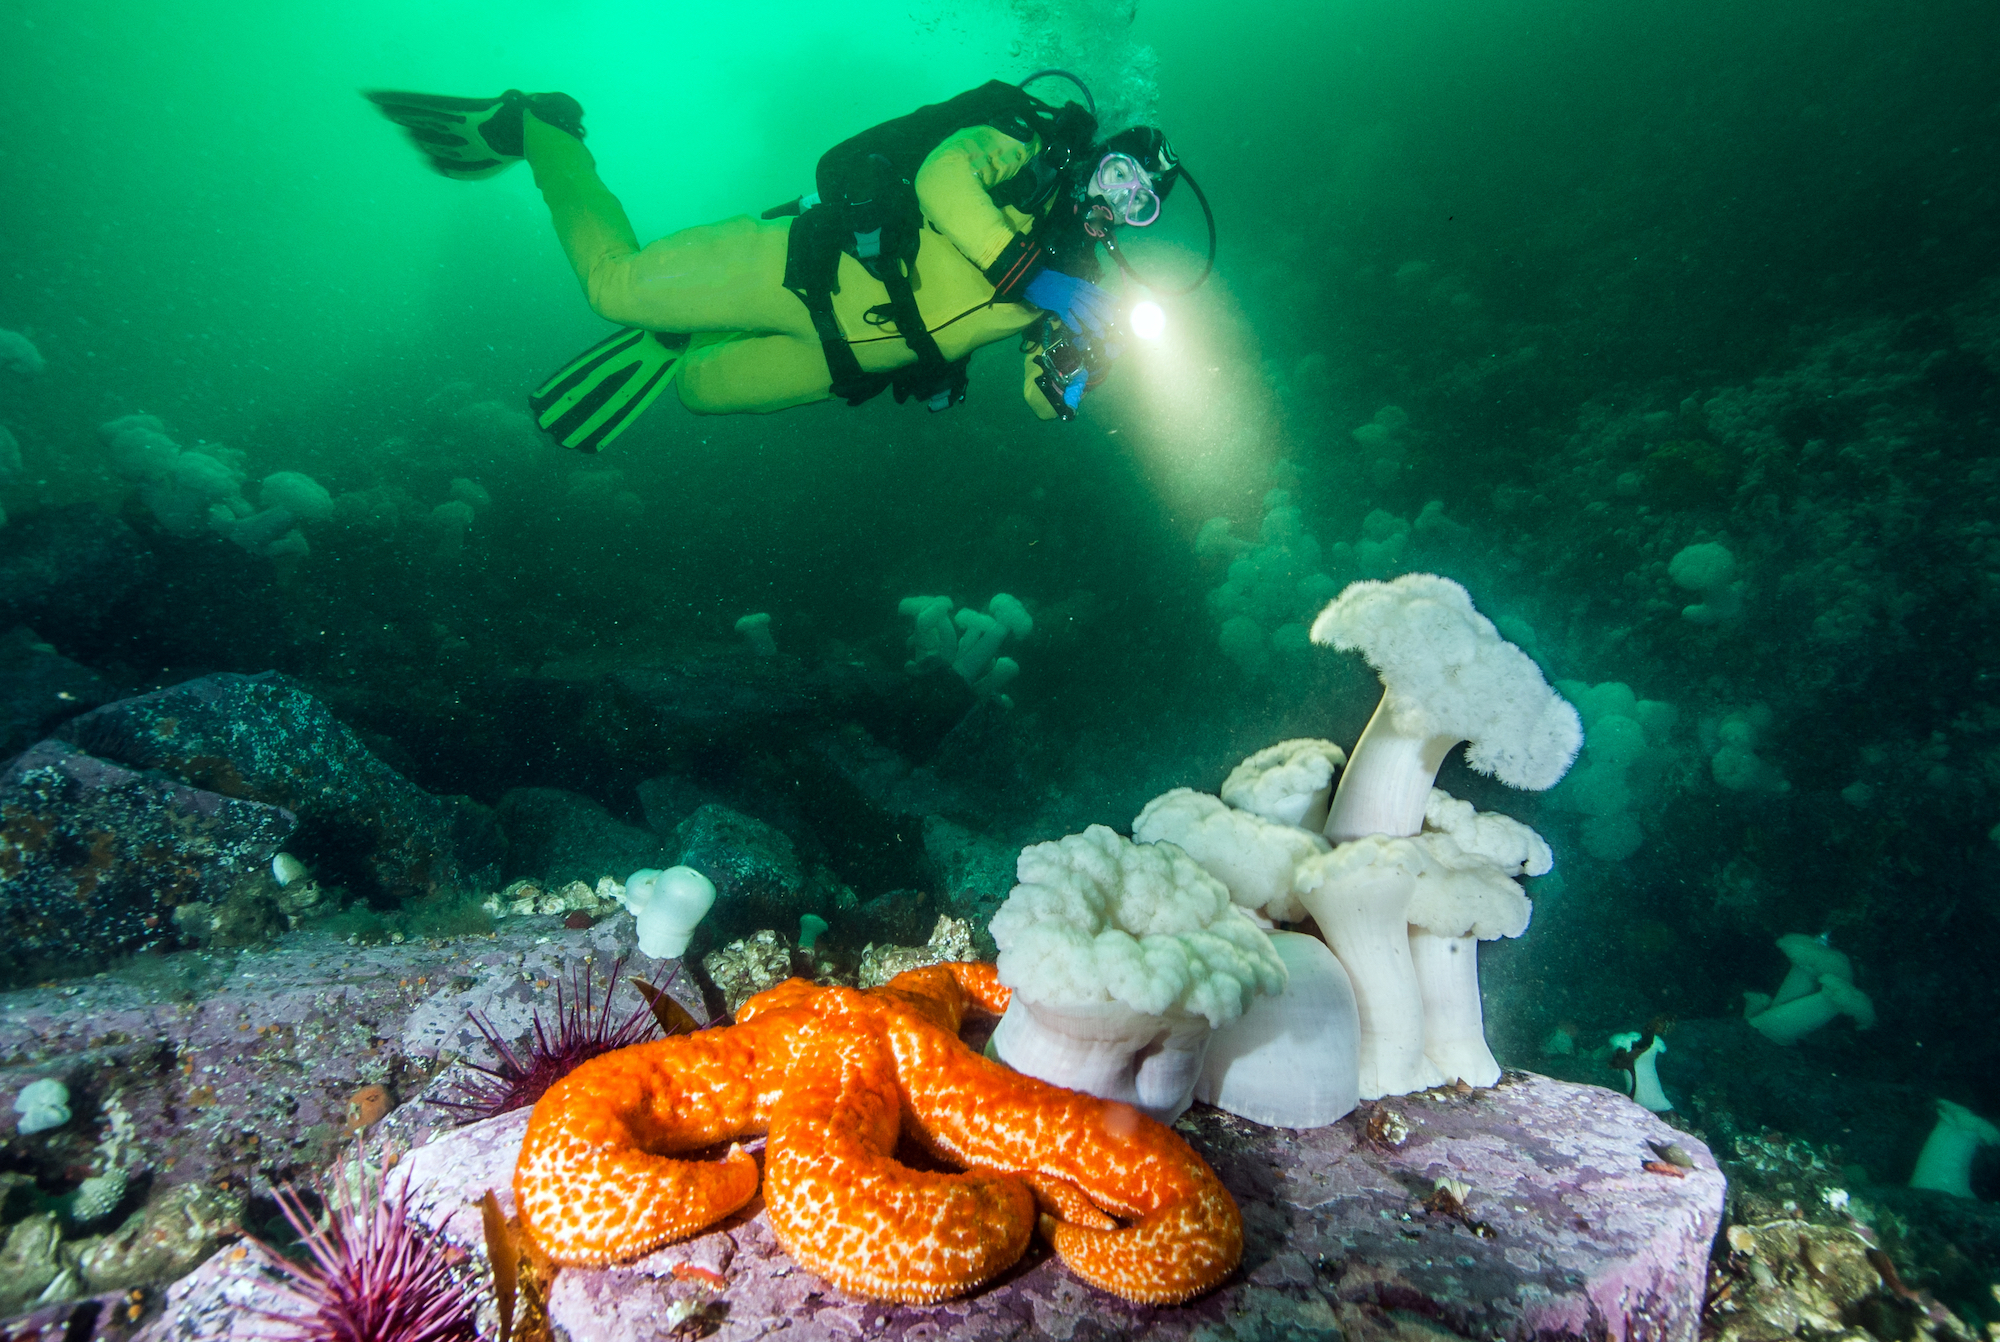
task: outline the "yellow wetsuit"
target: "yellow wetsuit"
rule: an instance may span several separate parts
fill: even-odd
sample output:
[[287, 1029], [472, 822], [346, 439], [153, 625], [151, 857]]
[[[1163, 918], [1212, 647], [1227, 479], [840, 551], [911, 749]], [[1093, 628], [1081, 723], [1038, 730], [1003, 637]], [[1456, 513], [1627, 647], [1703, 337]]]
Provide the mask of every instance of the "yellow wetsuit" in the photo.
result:
[[[829, 398], [832, 374], [804, 303], [783, 285], [791, 220], [760, 221], [744, 216], [675, 232], [642, 248], [620, 203], [598, 178], [592, 156], [579, 140], [529, 115], [525, 120], [525, 151], [564, 249], [596, 313], [615, 323], [690, 337], [674, 375], [682, 403], [696, 413], [770, 412]], [[960, 130], [930, 153], [913, 182], [926, 223], [911, 277], [917, 307], [947, 361], [1020, 332], [1041, 314], [1033, 305], [997, 302], [983, 272], [1033, 219], [991, 200], [989, 190], [1017, 173], [1039, 148], [984, 125]], [[889, 300], [886, 288], [850, 255], [841, 256], [833, 310], [864, 371], [886, 371], [916, 362], [916, 355], [891, 325], [871, 325], [864, 314]], [[1055, 417], [1037, 386], [1030, 352], [1023, 393], [1039, 418]]]

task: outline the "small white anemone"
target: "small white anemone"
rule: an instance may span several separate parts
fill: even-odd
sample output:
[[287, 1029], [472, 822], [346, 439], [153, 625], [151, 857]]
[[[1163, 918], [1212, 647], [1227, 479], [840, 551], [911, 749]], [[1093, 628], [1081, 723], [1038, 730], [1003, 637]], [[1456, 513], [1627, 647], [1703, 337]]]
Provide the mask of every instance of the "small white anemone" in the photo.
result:
[[1333, 774], [1346, 762], [1345, 752], [1334, 742], [1313, 738], [1301, 738], [1283, 741], [1255, 752], [1232, 770], [1221, 789], [1222, 798], [1227, 804], [1279, 823], [1319, 831], [1324, 827], [1331, 798]]
[[1819, 991], [1821, 976], [1832, 975], [1850, 984], [1853, 980], [1851, 958], [1818, 937], [1793, 932], [1778, 938], [1775, 944], [1789, 962], [1788, 972], [1769, 1005], [1781, 1005]]
[[653, 958], [676, 958], [684, 954], [691, 936], [716, 899], [716, 887], [704, 874], [686, 865], [665, 869], [642, 869], [629, 876], [618, 899], [634, 916], [639, 948]]
[[1705, 542], [1684, 547], [1669, 561], [1669, 575], [1676, 584], [1703, 597], [1703, 601], [1682, 608], [1683, 618], [1698, 625], [1711, 626], [1734, 619], [1741, 613], [1743, 605], [1742, 584], [1734, 581], [1737, 567], [1733, 553], [1719, 542]]
[[912, 657], [905, 665], [906, 671], [914, 674], [934, 666], [953, 662], [958, 652], [958, 633], [952, 617], [953, 602], [949, 596], [920, 596], [904, 597], [899, 603], [899, 613], [912, 617], [915, 625], [909, 641]]
[[1753, 1012], [1760, 994], [1745, 994], [1748, 1024], [1773, 1042], [1782, 1045], [1792, 1044], [1843, 1015], [1852, 1018], [1859, 1029], [1871, 1028], [1875, 1022], [1874, 1008], [1868, 995], [1837, 975], [1829, 973], [1820, 975], [1818, 991]]
[[19, 1117], [16, 1131], [22, 1135], [29, 1135], [59, 1128], [70, 1122], [69, 1093], [65, 1084], [56, 1078], [42, 1078], [24, 1087], [14, 1098], [13, 1107]]
[[1609, 1042], [1614, 1049], [1630, 1055], [1630, 1069], [1633, 1082], [1632, 1099], [1650, 1112], [1663, 1113], [1674, 1109], [1673, 1103], [1665, 1094], [1658, 1077], [1656, 1058], [1668, 1050], [1664, 1040], [1656, 1034], [1651, 1036], [1651, 1041], [1642, 1052], [1634, 1052], [1645, 1035], [1640, 1032], [1627, 1032], [1612, 1036]]
[[777, 647], [771, 631], [771, 615], [765, 611], [743, 615], [734, 624], [735, 631], [743, 637], [747, 645], [756, 656], [767, 657], [777, 654]]
[[1940, 1099], [1937, 1104], [1938, 1120], [1921, 1151], [1910, 1181], [1910, 1187], [1936, 1191], [1963, 1198], [1974, 1197], [1970, 1182], [1972, 1165], [1978, 1149], [1983, 1146], [2000, 1145], [2000, 1127], [1963, 1106]]
[[1032, 635], [1034, 623], [1024, 604], [1010, 594], [998, 593], [988, 602], [988, 612], [983, 614], [969, 607], [959, 610], [953, 619], [960, 632], [953, 668], [968, 684], [977, 682], [989, 672], [1005, 640], [1011, 635], [1018, 640]]

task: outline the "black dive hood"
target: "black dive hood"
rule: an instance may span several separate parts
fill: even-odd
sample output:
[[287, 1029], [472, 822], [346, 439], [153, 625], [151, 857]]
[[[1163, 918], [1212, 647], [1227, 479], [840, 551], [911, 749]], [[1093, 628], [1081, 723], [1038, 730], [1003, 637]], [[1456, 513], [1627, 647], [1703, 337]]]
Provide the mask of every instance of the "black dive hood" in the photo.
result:
[[[1202, 272], [1193, 282], [1178, 288], [1166, 288], [1145, 279], [1133, 266], [1117, 242], [1114, 228], [1107, 227], [1101, 232], [1091, 229], [1122, 271], [1135, 283], [1154, 292], [1176, 296], [1190, 293], [1202, 286], [1213, 271], [1217, 242], [1215, 219], [1204, 192], [1172, 150], [1164, 133], [1154, 126], [1136, 126], [1116, 133], [1091, 151], [1087, 162], [1093, 165], [1106, 153], [1122, 153], [1130, 156], [1146, 170], [1163, 205], [1179, 181], [1185, 179], [1203, 209], [1208, 237], [1207, 254]], [[1059, 77], [1075, 85], [1082, 93], [1092, 117], [1097, 113], [1093, 95], [1081, 79], [1068, 71], [1052, 68], [1036, 72], [1020, 82], [1020, 88], [1045, 77]]]

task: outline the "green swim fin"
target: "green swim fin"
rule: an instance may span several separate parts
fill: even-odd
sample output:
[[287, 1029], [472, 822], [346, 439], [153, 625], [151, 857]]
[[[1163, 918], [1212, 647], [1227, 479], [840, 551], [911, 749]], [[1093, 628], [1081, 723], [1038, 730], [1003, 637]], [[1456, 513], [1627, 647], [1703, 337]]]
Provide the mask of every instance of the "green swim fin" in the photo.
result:
[[530, 395], [529, 404], [538, 426], [563, 446], [594, 454], [620, 435], [671, 383], [673, 370], [686, 344], [683, 336], [671, 348], [655, 332], [627, 327], [576, 356]]
[[457, 180], [475, 180], [495, 175], [522, 158], [524, 151], [523, 113], [530, 110], [541, 120], [582, 140], [582, 108], [565, 93], [531, 94], [510, 90], [496, 98], [470, 98], [396, 91], [363, 91], [363, 95], [389, 119], [403, 128], [434, 170]]

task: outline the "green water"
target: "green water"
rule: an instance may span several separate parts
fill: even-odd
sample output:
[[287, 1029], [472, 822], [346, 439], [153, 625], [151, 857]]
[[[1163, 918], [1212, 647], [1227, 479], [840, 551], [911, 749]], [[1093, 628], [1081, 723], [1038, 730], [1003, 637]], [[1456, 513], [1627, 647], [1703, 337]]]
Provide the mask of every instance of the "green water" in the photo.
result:
[[[1753, 1120], [1835, 1144], [1859, 1122], [1898, 1126], [1877, 1163], [1911, 1159], [1935, 1095], [2000, 1115], [1990, 1039], [2000, 941], [2000, 544], [1992, 525], [2000, 396], [2000, 29], [1991, 4], [1459, 3], [610, 6], [602, 3], [159, 5], [17, 0], [0, 17], [0, 325], [31, 336], [48, 371], [0, 383], [0, 419], [21, 441], [25, 470], [0, 484], [8, 515], [89, 499], [148, 522], [93, 430], [119, 414], [154, 413], [180, 444], [226, 443], [250, 481], [286, 469], [368, 500], [313, 530], [304, 560], [249, 563], [218, 541], [162, 540], [166, 576], [108, 630], [37, 632], [133, 690], [218, 670], [296, 673], [425, 787], [494, 803], [511, 786], [567, 787], [631, 818], [648, 767], [599, 722], [561, 749], [511, 736], [501, 685], [553, 662], [639, 667], [734, 643], [738, 615], [768, 610], [780, 648], [810, 667], [901, 662], [906, 595], [1016, 593], [1038, 612], [1012, 696], [1026, 791], [992, 831], [1016, 842], [1129, 818], [1167, 786], [1212, 788], [1243, 754], [1289, 734], [1354, 741], [1377, 693], [1359, 661], [1285, 642], [1316, 607], [1291, 589], [1250, 613], [1256, 639], [1226, 648], [1228, 557], [1196, 552], [1201, 524], [1219, 516], [1276, 570], [1341, 583], [1417, 569], [1450, 575], [1570, 693], [1615, 682], [1660, 705], [1636, 754], [1536, 798], [1447, 766], [1442, 785], [1537, 825], [1558, 850], [1527, 938], [1489, 948], [1489, 1030], [1504, 1060], [1527, 1066], [1560, 1021], [1595, 1037], [1663, 1015], [1715, 1022], [1782, 975], [1775, 936], [1826, 932], [1855, 959], [1880, 1021], [1810, 1043], [1819, 1073], [1870, 1078], [1833, 1113], [1782, 1089]], [[1212, 200], [1221, 242], [1213, 281], [1166, 305], [1166, 338], [1132, 350], [1073, 425], [1039, 423], [1023, 405], [1011, 341], [975, 359], [969, 403], [943, 416], [888, 402], [702, 420], [666, 400], [599, 460], [539, 442], [521, 414], [527, 388], [607, 329], [580, 298], [525, 169], [472, 185], [431, 176], [356, 90], [566, 90], [585, 106], [590, 148], [644, 240], [796, 196], [829, 143], [918, 104], [1046, 65], [1073, 65], [1114, 109], [1156, 116]], [[1187, 192], [1133, 257], [1176, 280], [1193, 274], [1204, 234]], [[1704, 599], [1669, 567], [1691, 545], [1724, 545], [1736, 564], [1718, 621], [1681, 613]], [[446, 556], [425, 518], [466, 477], [493, 498]], [[783, 775], [776, 760], [701, 762], [712, 783]], [[854, 882], [914, 868], [895, 853], [843, 873]]]

